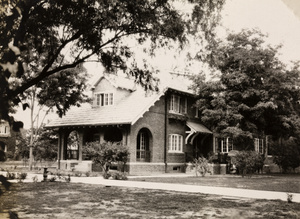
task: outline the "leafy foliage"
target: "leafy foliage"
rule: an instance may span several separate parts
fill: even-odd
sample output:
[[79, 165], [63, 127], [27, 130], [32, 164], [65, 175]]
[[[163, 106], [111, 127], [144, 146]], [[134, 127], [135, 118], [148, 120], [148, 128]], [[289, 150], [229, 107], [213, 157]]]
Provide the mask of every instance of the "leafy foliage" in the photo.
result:
[[41, 161], [39, 162], [46, 161], [55, 161], [57, 158], [57, 144], [58, 140], [57, 131], [53, 130], [43, 129], [39, 136], [37, 141], [34, 146], [34, 157], [36, 161]]
[[154, 55], [157, 48], [170, 46], [170, 42], [177, 41], [182, 47], [187, 40], [187, 33], [205, 33], [198, 36], [205, 40], [213, 39], [213, 30], [218, 20], [218, 13], [225, 0], [190, 0], [193, 9], [189, 17], [178, 11], [172, 2], [159, 0], [155, 1], [143, 0], [136, 1], [132, 0], [122, 1], [110, 0], [106, 1], [100, 0], [78, 1], [68, 0], [61, 1], [43, 0], [19, 0], [17, 1], [0, 1], [0, 102], [1, 108], [0, 117], [6, 120], [13, 107], [22, 102], [24, 108], [30, 106], [19, 97], [27, 90], [42, 81], [46, 80], [50, 75], [73, 68], [84, 62], [93, 60], [101, 63], [109, 72], [113, 72], [117, 69], [123, 70], [126, 74], [134, 76], [137, 82], [152, 90], [152, 69], [145, 64], [140, 67], [137, 63], [134, 48], [141, 45], [145, 45], [145, 52]]
[[299, 114], [299, 102], [300, 94], [299, 83], [300, 77], [299, 65], [296, 63], [293, 68], [289, 70], [277, 57], [279, 47], [272, 47], [265, 44], [264, 35], [258, 31], [254, 30], [245, 30], [236, 34], [229, 34], [226, 42], [219, 42], [214, 51], [209, 65], [217, 72], [216, 78], [207, 82], [202, 74], [194, 78], [195, 83], [193, 89], [198, 93], [198, 100], [196, 105], [200, 110], [202, 122], [215, 132], [220, 133], [222, 137], [228, 136], [239, 142], [246, 149], [253, 148], [253, 138], [258, 136], [271, 135], [277, 138], [293, 136], [297, 136], [299, 132]]
[[236, 167], [240, 175], [241, 174], [243, 178], [245, 175], [249, 175], [250, 176], [255, 172], [262, 169], [264, 163], [264, 159], [262, 155], [254, 151], [238, 151], [236, 155], [231, 158], [232, 160], [232, 162]]
[[290, 138], [286, 140], [282, 139], [278, 141], [273, 141], [271, 144], [271, 153], [274, 157], [273, 158], [274, 162], [280, 167], [283, 172], [287, 172], [291, 169], [296, 170], [294, 169], [300, 166], [300, 156], [299, 149], [300, 151], [299, 144], [296, 138]]
[[199, 174], [204, 177], [206, 174], [206, 173], [210, 172], [210, 167], [207, 159], [202, 156], [197, 159], [195, 158], [193, 162], [193, 166], [195, 166], [196, 177], [197, 175], [198, 177], [198, 173]]
[[120, 163], [123, 167], [124, 171], [124, 167], [128, 160], [129, 156], [129, 151], [128, 147], [121, 145], [121, 143], [107, 142], [102, 143], [96, 142], [88, 142], [83, 148], [83, 155], [91, 159], [92, 159], [95, 164], [100, 164], [103, 170], [105, 175], [106, 175], [109, 170], [109, 168], [112, 164], [114, 162]]
[[[36, 140], [33, 145], [34, 153], [33, 153], [35, 161], [41, 161], [39, 162], [48, 161], [55, 161], [57, 157], [57, 142], [58, 140], [57, 131], [48, 129], [41, 129], [41, 131], [37, 137]], [[15, 156], [16, 160], [21, 158], [25, 160], [29, 158], [29, 149], [30, 135], [27, 135], [27, 138], [22, 140], [18, 145]]]

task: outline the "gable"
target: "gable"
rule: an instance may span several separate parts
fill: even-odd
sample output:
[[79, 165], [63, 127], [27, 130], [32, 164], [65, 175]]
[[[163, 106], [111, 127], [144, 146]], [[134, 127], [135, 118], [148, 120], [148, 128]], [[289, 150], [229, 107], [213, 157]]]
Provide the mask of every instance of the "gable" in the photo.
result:
[[114, 103], [113, 105], [117, 104], [123, 99], [127, 96], [130, 95], [131, 91], [125, 89], [119, 88], [121, 87], [116, 86], [107, 79], [108, 78], [102, 77], [96, 84], [96, 85], [93, 90], [92, 96], [93, 102], [93, 106], [97, 106], [97, 102], [96, 97], [97, 94], [106, 93], [112, 94]]

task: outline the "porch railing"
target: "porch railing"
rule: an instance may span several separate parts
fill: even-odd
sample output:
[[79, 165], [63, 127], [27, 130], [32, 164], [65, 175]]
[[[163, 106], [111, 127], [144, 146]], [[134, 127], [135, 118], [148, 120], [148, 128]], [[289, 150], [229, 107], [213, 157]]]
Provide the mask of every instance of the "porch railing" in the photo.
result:
[[78, 150], [67, 150], [67, 154], [65, 155], [67, 155], [66, 159], [69, 160], [78, 160], [79, 154]]

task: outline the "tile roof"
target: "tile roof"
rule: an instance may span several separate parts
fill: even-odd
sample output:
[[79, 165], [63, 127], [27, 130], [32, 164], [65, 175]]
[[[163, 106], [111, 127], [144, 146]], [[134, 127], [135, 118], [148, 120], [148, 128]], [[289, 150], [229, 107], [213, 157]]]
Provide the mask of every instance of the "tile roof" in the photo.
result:
[[134, 91], [136, 89], [136, 85], [134, 81], [135, 80], [132, 80], [127, 77], [122, 77], [110, 74], [104, 74], [104, 76], [100, 77], [96, 82], [94, 85], [95, 88], [101, 80], [103, 78], [107, 79], [114, 87], [119, 88], [125, 89], [130, 91]]
[[[133, 84], [126, 80], [126, 82], [122, 84], [120, 79], [111, 82], [113, 86], [132, 91], [130, 95], [120, 101], [118, 104], [111, 106], [93, 107], [89, 104], [82, 105], [81, 107], [75, 107], [69, 110], [66, 115], [62, 118], [57, 119], [50, 122], [46, 127], [56, 127], [79, 126], [97, 126], [101, 125], [134, 124], [138, 119], [142, 117], [145, 112], [149, 110], [149, 109], [160, 97], [164, 95], [165, 91], [171, 88], [179, 91], [187, 93], [192, 93], [186, 89], [183, 89], [184, 85], [181, 83], [169, 83], [169, 86], [161, 86], [160, 91], [158, 92], [145, 92], [143, 88], [136, 85], [134, 91], [132, 87]], [[95, 84], [99, 83], [100, 80]]]
[[152, 94], [145, 94], [142, 89], [141, 91], [136, 91], [127, 97], [120, 101], [117, 105], [100, 107], [93, 107], [89, 104], [86, 104], [80, 107], [73, 108], [67, 112], [65, 116], [49, 123], [46, 127], [53, 127], [76, 126], [84, 126], [122, 124], [133, 124], [164, 94], [162, 93], [153, 92]]

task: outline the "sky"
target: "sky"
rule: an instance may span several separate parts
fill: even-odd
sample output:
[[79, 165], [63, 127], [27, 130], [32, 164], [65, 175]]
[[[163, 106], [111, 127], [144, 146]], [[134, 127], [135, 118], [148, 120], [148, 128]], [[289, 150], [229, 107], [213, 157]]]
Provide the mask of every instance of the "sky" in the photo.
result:
[[[300, 0], [226, 0], [226, 3], [222, 13], [222, 27], [219, 32], [221, 37], [224, 36], [225, 30], [237, 32], [243, 29], [250, 28], [259, 28], [263, 33], [268, 34], [267, 42], [273, 45], [283, 44], [283, 46], [280, 52], [281, 53], [280, 57], [284, 62], [288, 63], [293, 60], [300, 60]], [[154, 60], [158, 68], [165, 69], [175, 68], [182, 69], [183, 61], [181, 60], [175, 60], [172, 55], [166, 54], [162, 54]], [[19, 110], [15, 116], [16, 120], [24, 121], [24, 128], [30, 128], [30, 113], [28, 109], [24, 112]], [[95, 64], [84, 65], [92, 76], [91, 81], [95, 80], [102, 70], [101, 65], [93, 63]]]
[[[274, 45], [283, 44], [283, 48], [280, 52], [282, 53], [281, 57], [283, 61], [287, 62], [293, 60], [300, 60], [300, 1], [298, 0], [227, 0], [223, 13], [223, 25], [233, 31], [238, 31], [244, 28], [259, 28], [263, 33], [267, 33], [269, 36], [267, 41]], [[296, 16], [297, 13], [299, 17]]]

